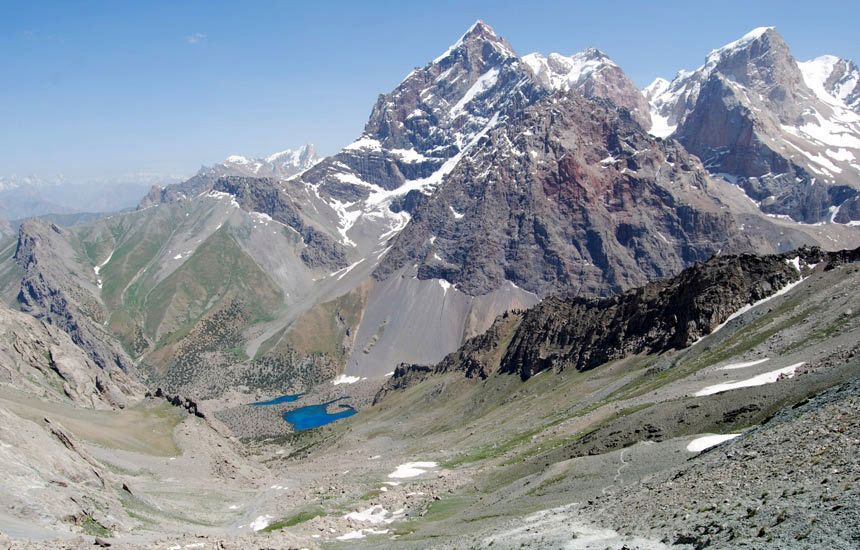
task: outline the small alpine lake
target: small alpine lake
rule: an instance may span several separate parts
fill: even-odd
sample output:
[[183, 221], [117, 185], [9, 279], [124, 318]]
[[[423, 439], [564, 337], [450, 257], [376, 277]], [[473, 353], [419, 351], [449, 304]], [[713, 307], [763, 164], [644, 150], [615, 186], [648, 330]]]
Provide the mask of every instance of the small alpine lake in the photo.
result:
[[293, 402], [299, 399], [305, 393], [301, 393], [297, 394], [285, 395], [278, 397], [274, 398], [270, 400], [251, 403], [252, 406], [269, 406], [289, 402]]
[[[357, 413], [356, 409], [346, 404], [339, 404], [335, 412], [328, 412], [328, 406], [344, 399], [348, 399], [348, 396], [343, 396], [333, 400], [319, 404], [305, 406], [285, 411], [282, 416], [285, 421], [290, 424], [295, 431], [301, 431], [313, 429], [353, 415]], [[300, 393], [280, 396], [269, 400], [251, 403], [251, 406], [269, 406], [296, 401], [305, 394]]]
[[283, 417], [293, 428], [296, 432], [316, 428], [353, 415], [358, 412], [351, 406], [344, 404], [338, 405], [339, 411], [332, 413], [327, 412], [328, 406], [347, 397], [341, 397], [321, 404], [302, 407], [284, 412]]

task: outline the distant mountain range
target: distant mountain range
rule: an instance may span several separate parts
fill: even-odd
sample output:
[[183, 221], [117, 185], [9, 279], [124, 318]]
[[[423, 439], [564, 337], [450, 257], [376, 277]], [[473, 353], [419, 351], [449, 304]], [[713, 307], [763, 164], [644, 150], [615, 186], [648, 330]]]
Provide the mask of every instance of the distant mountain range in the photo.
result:
[[233, 176], [287, 178], [308, 169], [319, 161], [314, 145], [308, 144], [295, 149], [287, 149], [262, 158], [249, 158], [238, 155], [231, 155], [221, 163], [210, 166], [204, 166], [191, 178], [179, 184], [170, 186], [156, 185], [152, 187], [139, 206], [144, 207], [166, 201], [192, 197], [212, 188], [215, 181], [222, 177]]
[[179, 182], [181, 178], [149, 174], [134, 174], [109, 180], [87, 181], [73, 181], [63, 178], [45, 179], [29, 177], [0, 177], [0, 218], [12, 220], [47, 214], [67, 214], [89, 212], [113, 212], [135, 206], [154, 183], [171, 184]]
[[[107, 180], [89, 181], [71, 181], [62, 177], [47, 179], [32, 177], [0, 177], [0, 219], [17, 220], [29, 217], [50, 214], [96, 213], [110, 213], [137, 206], [148, 193], [159, 194], [158, 190], [185, 182], [185, 178], [155, 174], [142, 173], [127, 175]], [[313, 145], [305, 145], [294, 150], [289, 149], [261, 158], [248, 158], [237, 155], [231, 155], [221, 163], [202, 167], [192, 180], [213, 180], [226, 175], [242, 175], [260, 177], [286, 177], [308, 168], [319, 160]]]

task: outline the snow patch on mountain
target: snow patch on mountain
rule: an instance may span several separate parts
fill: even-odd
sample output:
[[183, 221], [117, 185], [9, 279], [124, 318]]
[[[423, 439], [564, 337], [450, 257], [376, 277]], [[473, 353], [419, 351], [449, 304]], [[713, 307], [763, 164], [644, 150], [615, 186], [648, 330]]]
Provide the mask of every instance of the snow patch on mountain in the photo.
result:
[[454, 106], [450, 111], [450, 117], [453, 118], [464, 112], [465, 106], [469, 104], [475, 97], [486, 92], [494, 86], [498, 82], [499, 70], [496, 68], [492, 68], [483, 74], [477, 80]]
[[798, 63], [806, 85], [813, 90], [818, 98], [827, 103], [838, 105], [860, 113], [860, 71], [853, 62], [830, 55], [824, 55], [811, 60]]
[[610, 67], [619, 67], [600, 50], [590, 49], [583, 52], [580, 52], [568, 57], [557, 53], [552, 53], [547, 56], [538, 53], [534, 53], [523, 56], [522, 60], [537, 75], [545, 80], [553, 90], [563, 90], [567, 91], [578, 88], [584, 80], [598, 72]]

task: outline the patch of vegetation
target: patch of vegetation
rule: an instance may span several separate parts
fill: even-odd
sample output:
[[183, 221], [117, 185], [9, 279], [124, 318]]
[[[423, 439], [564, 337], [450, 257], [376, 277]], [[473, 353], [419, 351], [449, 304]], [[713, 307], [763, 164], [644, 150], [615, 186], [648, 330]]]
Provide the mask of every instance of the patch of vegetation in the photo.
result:
[[344, 344], [349, 334], [353, 334], [360, 320], [367, 298], [367, 288], [360, 287], [333, 300], [314, 307], [300, 317], [285, 334], [283, 338], [283, 345], [304, 355], [324, 354], [340, 362], [345, 359], [349, 350]]
[[500, 443], [495, 443], [481, 446], [468, 453], [450, 460], [441, 465], [445, 468], [451, 469], [462, 465], [498, 457], [519, 446], [529, 441], [538, 433], [547, 428], [542, 426], [541, 428], [530, 430], [517, 434], [510, 438]]
[[176, 521], [204, 527], [214, 527], [215, 523], [201, 521], [185, 514], [169, 514], [151, 505], [145, 501], [135, 496], [122, 491], [119, 498], [123, 508], [129, 516], [151, 526], [161, 526], [163, 523], [162, 519], [167, 518], [172, 521]]
[[509, 459], [502, 464], [504, 466], [512, 465], [544, 454], [554, 450], [574, 443], [582, 438], [587, 432], [583, 431], [572, 435], [550, 439], [546, 440], [522, 453], [515, 456]]
[[84, 519], [81, 525], [82, 528], [85, 533], [92, 536], [105, 537], [109, 537], [113, 534], [110, 530], [101, 524], [91, 516], [87, 515]]
[[[197, 249], [181, 266], [162, 281], [145, 296], [145, 332], [155, 336], [167, 321], [175, 333], [189, 332], [213, 306], [238, 298], [245, 304], [248, 325], [270, 320], [272, 304], [281, 304], [283, 296], [276, 285], [239, 246], [231, 237], [226, 228], [222, 228], [207, 239]], [[159, 347], [167, 343], [159, 341]]]
[[459, 495], [431, 502], [427, 507], [426, 511], [422, 518], [424, 521], [433, 522], [448, 519], [467, 510], [473, 505], [474, 498], [464, 495]]
[[320, 507], [315, 507], [315, 508], [303, 510], [289, 516], [283, 518], [272, 523], [261, 531], [267, 533], [277, 531], [300, 524], [325, 515], [324, 510]]
[[557, 474], [541, 481], [538, 485], [527, 492], [528, 496], [536, 496], [542, 494], [547, 488], [560, 482], [567, 478], [567, 474]]
[[[502, 464], [506, 466], [526, 461], [534, 457], [546, 455], [558, 449], [574, 444], [584, 437], [596, 431], [602, 427], [616, 420], [648, 408], [654, 404], [650, 403], [642, 403], [615, 412], [610, 416], [588, 430], [579, 432], [571, 435], [545, 440], [534, 447], [517, 456], [513, 457]], [[609, 403], [602, 401], [592, 405], [587, 409], [594, 410]], [[572, 418], [583, 414], [580, 410]]]
[[834, 337], [847, 331], [848, 325], [856, 321], [860, 315], [860, 310], [849, 315], [841, 315], [827, 325], [817, 330], [812, 331], [806, 338], [793, 342], [784, 349], [783, 353], [786, 354], [802, 349], [818, 342], [821, 342]]
[[[155, 406], [139, 406], [132, 409], [137, 409], [142, 413], [142, 417], [136, 416], [134, 423], [129, 425], [123, 433], [127, 436], [132, 436], [136, 439], [141, 438], [128, 450], [143, 451], [156, 456], [178, 456], [181, 452], [173, 437], [173, 433], [177, 425], [186, 418], [186, 413], [166, 402], [162, 402]], [[119, 441], [118, 448], [124, 448], [123, 443]]]

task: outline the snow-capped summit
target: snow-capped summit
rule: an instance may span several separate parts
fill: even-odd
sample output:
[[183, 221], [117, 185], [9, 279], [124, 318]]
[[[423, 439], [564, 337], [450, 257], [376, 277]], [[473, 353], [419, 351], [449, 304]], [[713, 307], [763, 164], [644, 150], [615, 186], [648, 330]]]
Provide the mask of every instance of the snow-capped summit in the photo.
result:
[[671, 83], [667, 80], [661, 77], [657, 77], [654, 81], [643, 89], [643, 94], [649, 102], [654, 98], [662, 94], [667, 90]]
[[707, 61], [706, 66], [712, 64], [716, 64], [728, 57], [748, 47], [755, 42], [765, 38], [769, 33], [776, 34], [775, 27], [758, 27], [749, 32], [742, 37], [710, 52], [707, 57]]
[[503, 39], [488, 25], [483, 21], [479, 19], [455, 42], [444, 52], [432, 61], [432, 63], [439, 63], [451, 56], [460, 50], [465, 46], [476, 43], [487, 43], [502, 56], [512, 57], [516, 57], [516, 55], [508, 43]]
[[645, 128], [651, 127], [648, 104], [643, 95], [615, 62], [605, 53], [595, 48], [589, 48], [581, 52], [568, 56], [552, 53], [547, 56], [539, 53], [534, 53], [523, 56], [522, 60], [534, 73], [538, 81], [545, 87], [553, 91], [575, 92], [590, 97], [599, 97], [609, 99], [617, 105], [628, 109]]
[[538, 53], [534, 53], [523, 56], [523, 60], [535, 73], [542, 82], [555, 90], [567, 90], [576, 89], [584, 80], [601, 71], [618, 67], [606, 54], [595, 48], [591, 48], [568, 57], [557, 53], [552, 53], [547, 56]]
[[694, 71], [682, 71], [669, 83], [659, 79], [643, 91], [650, 103], [653, 136], [676, 138], [690, 151], [699, 156], [710, 171], [728, 176], [739, 184], [766, 213], [786, 216], [808, 223], [846, 220], [860, 189], [860, 117], [850, 110], [846, 100], [856, 99], [857, 75], [854, 65], [831, 57], [820, 58], [804, 64], [797, 64], [784, 40], [773, 27], [760, 27], [708, 54], [704, 64]]
[[308, 144], [295, 149], [287, 149], [262, 158], [250, 158], [239, 155], [230, 155], [221, 164], [212, 168], [217, 169], [223, 167], [240, 173], [230, 175], [248, 175], [264, 177], [289, 177], [309, 168], [318, 161], [314, 144]]

